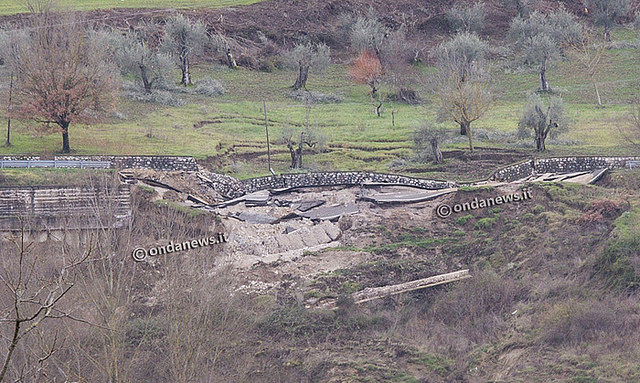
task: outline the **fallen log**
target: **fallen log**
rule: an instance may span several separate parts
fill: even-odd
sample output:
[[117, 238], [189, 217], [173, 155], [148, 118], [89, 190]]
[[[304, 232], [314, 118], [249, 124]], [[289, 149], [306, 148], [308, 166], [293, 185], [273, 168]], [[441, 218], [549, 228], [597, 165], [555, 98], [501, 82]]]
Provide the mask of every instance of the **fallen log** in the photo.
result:
[[[459, 271], [443, 274], [421, 279], [399, 284], [365, 289], [355, 293], [351, 296], [355, 304], [360, 304], [374, 300], [412, 291], [423, 289], [466, 279], [471, 277], [468, 269], [464, 269]], [[337, 308], [336, 304], [337, 300], [331, 300], [320, 305], [320, 307], [332, 309]]]

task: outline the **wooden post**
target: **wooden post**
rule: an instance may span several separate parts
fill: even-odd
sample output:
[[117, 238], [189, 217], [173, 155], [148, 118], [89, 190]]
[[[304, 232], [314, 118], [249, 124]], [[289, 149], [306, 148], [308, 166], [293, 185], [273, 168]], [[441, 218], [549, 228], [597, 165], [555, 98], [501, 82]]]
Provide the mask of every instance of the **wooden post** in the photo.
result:
[[395, 127], [395, 110], [392, 110], [392, 126]]
[[14, 76], [12, 72], [11, 74], [10, 87], [9, 92], [9, 96], [7, 112], [7, 135], [6, 146], [11, 146], [10, 138], [11, 126], [11, 120], [12, 102], [12, 98], [13, 80]]

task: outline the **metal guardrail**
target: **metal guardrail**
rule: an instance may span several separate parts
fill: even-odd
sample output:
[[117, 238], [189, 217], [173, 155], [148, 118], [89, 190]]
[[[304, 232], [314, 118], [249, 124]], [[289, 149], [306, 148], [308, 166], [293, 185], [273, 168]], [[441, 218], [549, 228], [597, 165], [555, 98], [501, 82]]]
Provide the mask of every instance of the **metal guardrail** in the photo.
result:
[[0, 160], [0, 168], [110, 168], [111, 164], [109, 161], [92, 161], [80, 160], [76, 161], [66, 160]]

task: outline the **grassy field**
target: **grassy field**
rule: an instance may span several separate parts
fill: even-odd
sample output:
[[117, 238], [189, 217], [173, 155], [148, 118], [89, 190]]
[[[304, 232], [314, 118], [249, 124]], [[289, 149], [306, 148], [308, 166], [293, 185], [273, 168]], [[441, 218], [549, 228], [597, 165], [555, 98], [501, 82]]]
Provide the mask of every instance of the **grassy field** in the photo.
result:
[[[213, 98], [176, 92], [174, 96], [187, 102], [184, 106], [174, 107], [136, 102], [123, 98], [117, 114], [104, 123], [92, 126], [71, 125], [71, 147], [75, 154], [147, 154], [192, 155], [200, 159], [210, 158], [217, 169], [241, 177], [267, 174], [266, 151], [262, 103], [267, 103], [274, 167], [278, 171], [287, 171], [289, 157], [288, 149], [280, 142], [281, 131], [288, 127], [299, 128], [305, 125], [308, 111], [309, 124], [327, 137], [327, 145], [323, 151], [305, 156], [305, 164], [309, 169], [400, 171], [410, 167], [415, 174], [436, 176], [444, 170], [436, 166], [417, 164], [411, 161], [413, 154], [411, 137], [414, 127], [426, 119], [435, 121], [437, 107], [433, 93], [417, 85], [426, 102], [417, 106], [387, 102], [383, 116], [377, 117], [368, 95], [368, 87], [351, 83], [345, 66], [335, 64], [322, 74], [311, 73], [308, 85], [309, 90], [342, 96], [343, 102], [306, 106], [288, 96], [296, 73], [281, 70], [270, 73], [242, 69], [234, 70], [212, 65], [199, 65], [194, 74], [195, 81], [207, 77], [221, 79], [227, 90], [225, 95]], [[557, 63], [548, 73], [550, 84], [566, 101], [572, 123], [569, 133], [549, 145], [547, 155], [590, 154], [637, 154], [637, 149], [628, 146], [618, 131], [626, 123], [640, 86], [640, 68], [637, 64], [637, 49], [614, 49], [607, 52], [608, 63], [601, 77], [600, 85], [605, 107], [599, 108], [595, 104], [592, 86], [570, 61]], [[474, 124], [477, 147], [512, 151], [528, 156], [536, 154], [530, 147], [533, 142], [517, 142], [513, 136], [520, 114], [529, 94], [537, 88], [536, 70], [526, 71], [496, 68], [495, 73], [497, 100], [488, 114]], [[43, 134], [22, 122], [14, 122], [13, 147], [0, 147], [0, 154], [56, 154], [60, 149], [60, 134]], [[449, 151], [462, 150], [468, 146], [464, 137], [458, 137], [444, 148]], [[615, 34], [616, 40], [626, 40], [633, 36], [628, 30], [620, 29]], [[199, 127], [195, 125], [202, 121], [214, 121]], [[392, 110], [395, 114], [395, 126], [392, 126]], [[450, 123], [452, 134], [458, 129]], [[421, 72], [428, 73], [431, 68], [422, 68]]]
[[[116, 8], [168, 8], [172, 9], [195, 8], [219, 8], [251, 4], [262, 0], [58, 0], [59, 7], [81, 10], [109, 9]], [[24, 1], [8, 0], [0, 0], [0, 15], [8, 15], [27, 12], [27, 8]]]

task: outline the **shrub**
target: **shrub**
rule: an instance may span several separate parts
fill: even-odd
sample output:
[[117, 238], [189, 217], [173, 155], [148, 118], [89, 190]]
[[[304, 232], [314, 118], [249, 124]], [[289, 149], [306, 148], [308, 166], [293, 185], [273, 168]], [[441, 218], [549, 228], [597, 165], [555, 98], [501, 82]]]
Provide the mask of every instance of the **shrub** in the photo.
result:
[[301, 89], [299, 90], [290, 92], [288, 96], [303, 103], [308, 104], [317, 104], [338, 103], [343, 101], [343, 97], [341, 95], [333, 94], [326, 94], [314, 91], [309, 91]]
[[213, 97], [225, 94], [226, 91], [221, 81], [214, 79], [209, 78], [207, 79], [203, 79], [197, 82], [196, 87], [194, 93], [201, 95], [204, 95], [209, 97]]
[[480, 342], [488, 337], [492, 337], [499, 333], [504, 323], [503, 315], [511, 312], [517, 301], [526, 297], [528, 291], [515, 281], [497, 274], [491, 271], [481, 271], [474, 274], [473, 278], [457, 283], [449, 290], [438, 297], [429, 311], [429, 315], [449, 326], [455, 328], [464, 333], [473, 341]]
[[484, 3], [480, 2], [473, 5], [461, 5], [457, 4], [447, 12], [446, 17], [451, 29], [456, 32], [472, 32], [481, 33], [485, 26], [486, 12]]
[[478, 220], [474, 226], [475, 229], [486, 230], [491, 228], [496, 222], [496, 218], [492, 218], [486, 217], [488, 218], [483, 218]]
[[612, 237], [608, 242], [603, 252], [596, 260], [594, 264], [594, 275], [603, 279], [609, 288], [624, 290], [636, 290], [640, 284], [640, 211], [635, 210], [622, 214], [614, 223], [615, 228]]

